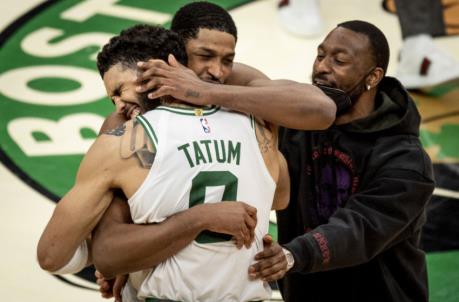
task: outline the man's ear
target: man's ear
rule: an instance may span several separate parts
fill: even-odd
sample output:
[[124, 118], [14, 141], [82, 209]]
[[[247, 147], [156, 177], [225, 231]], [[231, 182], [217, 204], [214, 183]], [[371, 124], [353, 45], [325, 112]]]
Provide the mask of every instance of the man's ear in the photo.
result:
[[370, 89], [376, 87], [379, 83], [384, 77], [384, 70], [380, 67], [375, 67], [372, 72], [367, 76], [366, 81], [366, 87], [370, 87]]

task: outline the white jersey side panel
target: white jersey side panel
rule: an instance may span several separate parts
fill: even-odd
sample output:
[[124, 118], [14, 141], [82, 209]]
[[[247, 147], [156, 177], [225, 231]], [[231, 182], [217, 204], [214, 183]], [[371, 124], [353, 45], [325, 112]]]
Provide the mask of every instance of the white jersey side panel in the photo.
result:
[[229, 238], [211, 234], [202, 234], [182, 251], [156, 267], [143, 283], [139, 292], [140, 297], [165, 298], [178, 301], [247, 301], [268, 299], [270, 295], [269, 285], [260, 281], [248, 281], [248, 267], [254, 260], [255, 254], [262, 250], [262, 236], [268, 233], [269, 219], [275, 188], [275, 184], [265, 165], [256, 139], [253, 120], [245, 115], [216, 107], [207, 110], [191, 109], [181, 109], [161, 106], [138, 118], [155, 144], [157, 152], [151, 171], [141, 186], [129, 201], [132, 218], [135, 223], [150, 223], [159, 222], [176, 213], [198, 204], [231, 200], [243, 201], [257, 208], [257, 226], [255, 232], [255, 241], [249, 249], [243, 248], [238, 250]]

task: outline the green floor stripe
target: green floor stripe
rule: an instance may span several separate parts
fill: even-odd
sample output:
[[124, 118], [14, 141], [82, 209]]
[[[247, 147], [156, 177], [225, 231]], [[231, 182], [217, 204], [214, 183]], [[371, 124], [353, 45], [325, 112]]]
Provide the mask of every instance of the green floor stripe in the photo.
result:
[[442, 84], [435, 87], [428, 91], [427, 90], [427, 95], [431, 97], [440, 98], [453, 91], [457, 89], [459, 85], [459, 80], [455, 81], [454, 81]]
[[459, 300], [459, 251], [450, 252], [432, 253], [427, 256], [428, 264], [428, 273], [430, 292], [430, 302], [455, 302]]
[[270, 221], [269, 228], [269, 233], [273, 238], [276, 242], [278, 239], [277, 225], [271, 222]]

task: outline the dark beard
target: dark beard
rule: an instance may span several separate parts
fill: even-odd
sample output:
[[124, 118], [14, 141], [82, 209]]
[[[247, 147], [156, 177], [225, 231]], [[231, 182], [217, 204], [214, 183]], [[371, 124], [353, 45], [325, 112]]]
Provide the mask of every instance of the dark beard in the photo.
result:
[[160, 101], [159, 98], [155, 99], [149, 99], [148, 97], [148, 93], [150, 92], [140, 93], [139, 105], [142, 113], [145, 113], [149, 111], [154, 109], [160, 105]]

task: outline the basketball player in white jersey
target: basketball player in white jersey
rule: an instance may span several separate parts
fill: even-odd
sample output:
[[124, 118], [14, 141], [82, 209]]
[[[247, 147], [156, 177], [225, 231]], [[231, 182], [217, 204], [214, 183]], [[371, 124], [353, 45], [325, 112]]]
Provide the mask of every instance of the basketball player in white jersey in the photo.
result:
[[[235, 63], [233, 68], [234, 49], [221, 47], [220, 35], [230, 34], [237, 40], [236, 29], [233, 21], [227, 12], [214, 4], [202, 2], [194, 2], [184, 6], [176, 13], [172, 22], [171, 29], [180, 34], [184, 40], [189, 60], [188, 65], [201, 79], [235, 85], [261, 86], [274, 84], [279, 87], [274, 88], [261, 94], [254, 94], [252, 89], [250, 95], [239, 94], [235, 97], [241, 105], [247, 106], [242, 111], [250, 110], [269, 121], [291, 127], [297, 127], [307, 129], [317, 129], [324, 128], [332, 121], [334, 113], [327, 98], [315, 87], [286, 81], [271, 81], [264, 75], [258, 71], [245, 65]], [[158, 256], [172, 255], [179, 251], [179, 242], [191, 242], [193, 238], [188, 236], [188, 241], [176, 237], [180, 231], [164, 225], [173, 222], [167, 220], [162, 223], [165, 229], [169, 230], [169, 235], [161, 240], [168, 247], [172, 245], [177, 249], [160, 250], [157, 245], [161, 224], [151, 225], [129, 225], [130, 219], [129, 210], [124, 202], [115, 200], [104, 217], [94, 244], [96, 249], [101, 251], [98, 263], [108, 277], [112, 276], [116, 273], [131, 270], [133, 263], [145, 267], [150, 267], [158, 263]], [[116, 103], [118, 113], [125, 113], [129, 119], [131, 113], [136, 111], [134, 104], [117, 99]], [[109, 283], [98, 278], [103, 296], [110, 297], [113, 293]], [[148, 68], [154, 69], [156, 64], [165, 64], [161, 61], [151, 60], [141, 67], [148, 73]], [[129, 231], [130, 236], [110, 236], [115, 233], [123, 233]], [[277, 105], [278, 110], [266, 110], [268, 104], [272, 107]], [[231, 92], [242, 91], [243, 87], [231, 88]], [[141, 246], [145, 248], [131, 249], [132, 245]], [[224, 95], [217, 92], [214, 95], [220, 98]], [[133, 237], [139, 238], [140, 242], [134, 243]], [[192, 77], [197, 77], [192, 73], [188, 73]], [[224, 88], [221, 84], [218, 89]]]
[[[111, 189], [120, 188], [128, 198], [133, 220], [137, 223], [157, 223], [180, 211], [221, 200], [246, 200], [251, 209], [257, 208], [257, 225], [255, 229], [255, 244], [239, 249], [218, 228], [204, 227], [216, 233], [201, 233], [202, 228], [196, 233], [197, 239], [173, 257], [161, 263], [143, 283], [139, 293], [144, 297], [165, 298], [180, 301], [249, 301], [269, 298], [269, 287], [261, 281], [248, 281], [247, 269], [256, 253], [262, 249], [261, 237], [268, 231], [268, 219], [278, 180], [285, 171], [285, 164], [272, 141], [260, 149], [256, 136], [270, 131], [257, 124], [254, 118], [218, 107], [204, 108], [192, 108], [162, 99], [162, 105], [135, 120], [128, 122], [121, 127], [99, 136], [82, 161], [75, 185], [59, 203], [40, 241], [50, 248], [69, 232], [84, 229], [89, 233], [109, 204], [112, 197]], [[185, 52], [176, 35], [164, 29], [148, 26], [138, 26], [127, 30], [104, 47], [98, 61], [107, 91], [111, 97], [132, 96], [133, 102], [141, 97], [127, 85], [135, 74], [135, 61], [144, 59], [135, 55], [137, 51], [152, 54], [154, 58], [165, 59], [168, 53], [172, 53], [184, 64]], [[279, 193], [276, 201], [283, 207], [288, 197], [288, 176], [282, 176], [283, 194]], [[131, 37], [139, 38], [143, 35], [151, 38], [143, 45]], [[221, 280], [215, 276], [225, 276]]]
[[[181, 249], [181, 247], [185, 246], [188, 241], [189, 243], [189, 238], [194, 238], [189, 236], [191, 232], [191, 236], [193, 236], [194, 232], [197, 230], [193, 229], [187, 228], [187, 231], [190, 230], [190, 232], [186, 232], [182, 232], [181, 237], [176, 234], [172, 235], [170, 232], [174, 233], [174, 232], [180, 225], [180, 223], [185, 223], [189, 226], [190, 221], [194, 221], [196, 216], [194, 213], [192, 216], [191, 212], [196, 213], [199, 211], [186, 211], [184, 212], [183, 212], [178, 215], [174, 215], [174, 219], [171, 219], [166, 222], [164, 222], [160, 224], [149, 226], [147, 227], [157, 227], [156, 230], [162, 229], [158, 226], [164, 227], [163, 230], [170, 236], [165, 236], [163, 241], [166, 242], [170, 241], [169, 242], [166, 247], [162, 247], [161, 251], [157, 251], [159, 255], [154, 256], [156, 257], [160, 257], [156, 259], [160, 259], [162, 256], [165, 260], [169, 255], [173, 254], [173, 252]], [[67, 253], [67, 256], [63, 257], [62, 256], [59, 261], [54, 262], [58, 264], [53, 267], [58, 268], [62, 266], [63, 265], [58, 262], [66, 264], [62, 260], [63, 258], [65, 261], [65, 257], [67, 257], [67, 261], [70, 258], [74, 251], [77, 245], [73, 244], [75, 240], [71, 239], [72, 243], [70, 245], [66, 244], [61, 249], [57, 249], [58, 253], [66, 249], [68, 250], [72, 250], [73, 251]], [[225, 212], [226, 210], [227, 215], [225, 215], [215, 216], [214, 223], [216, 224], [211, 224], [214, 228], [218, 228], [217, 223], [220, 222], [223, 226], [224, 224], [222, 220], [229, 217], [226, 216], [231, 216], [230, 213], [230, 209], [236, 209], [235, 205], [228, 205], [223, 212]], [[322, 95], [314, 95], [316, 96], [310, 94], [308, 99], [307, 97], [306, 100], [310, 101], [310, 104], [314, 104], [323, 109], [324, 107], [326, 108], [328, 104], [326, 102], [315, 102], [319, 96], [319, 101], [321, 96]], [[311, 112], [317, 113], [316, 116], [320, 116], [323, 117], [322, 121], [321, 122], [326, 124], [327, 122], [327, 116], [324, 114], [318, 114], [321, 112], [316, 110], [311, 110]], [[205, 215], [204, 211], [202, 211], [199, 215], [199, 216], [202, 220], [209, 215]], [[65, 242], [66, 240], [68, 241], [73, 236], [65, 236], [61, 242]], [[326, 127], [320, 123], [316, 123], [315, 126], [319, 128], [322, 127]], [[214, 76], [220, 81], [220, 79], [224, 79], [224, 77], [220, 75], [220, 76], [216, 75], [218, 76]], [[288, 98], [284, 98], [286, 99], [286, 103], [284, 104], [289, 104], [290, 107], [293, 107], [290, 102], [287, 102]], [[230, 54], [230, 61], [234, 55], [234, 45], [232, 50], [233, 54], [232, 56]], [[80, 228], [75, 231], [82, 233], [85, 232]], [[195, 39], [196, 41], [200, 41], [201, 34], [199, 34], [197, 39]], [[278, 96], [278, 95], [270, 93], [269, 95], [273, 97]], [[174, 239], [173, 244], [170, 243], [171, 237], [175, 238]], [[134, 110], [128, 110], [133, 108], [127, 108], [126, 112], [131, 112]], [[153, 260], [147, 258], [146, 256], [145, 261], [151, 261]], [[291, 90], [295, 90], [294, 87], [296, 86], [290, 86]], [[137, 226], [132, 225], [130, 229], [137, 227]], [[200, 54], [195, 54], [196, 58], [200, 56]], [[247, 212], [244, 212], [245, 216], [249, 216]], [[114, 97], [115, 103], [117, 99], [123, 99], [121, 98], [115, 98]], [[306, 90], [306, 92], [309, 92], [314, 93], [314, 91], [310, 91]], [[309, 119], [303, 119], [306, 123]], [[224, 58], [218, 58], [226, 60], [227, 59], [225, 56]], [[195, 47], [195, 51], [197, 48], [199, 51], [199, 47]], [[125, 103], [131, 104], [133, 103], [129, 102], [129, 101]], [[173, 223], [175, 227], [170, 227]], [[182, 237], [185, 238], [187, 239], [183, 241]], [[188, 46], [191, 45], [192, 43], [188, 43]], [[298, 93], [300, 94], [298, 95], [306, 95], [304, 94]], [[196, 209], [200, 207], [196, 207], [192, 209]], [[201, 206], [201, 210], [205, 209]], [[169, 227], [165, 225], [169, 223]], [[59, 243], [54, 246], [59, 246]], [[284, 124], [289, 122], [285, 121]], [[74, 247], [68, 248], [73, 245]], [[210, 32], [216, 32], [211, 30]], [[77, 236], [81, 237], [81, 234]], [[263, 115], [262, 112], [259, 114]], [[212, 53], [211, 55], [216, 55]], [[197, 44], [193, 43], [193, 45]], [[190, 47], [190, 49], [194, 49], [192, 48]], [[245, 210], [247, 211], [247, 209], [243, 209]], [[238, 224], [234, 224], [235, 226]], [[49, 266], [50, 268], [53, 266]], [[227, 74], [224, 75], [227, 76]], [[316, 99], [313, 98], [316, 97]], [[297, 108], [300, 109], [300, 107]], [[311, 124], [310, 127], [312, 127]], [[247, 233], [247, 231], [244, 232]], [[304, 106], [307, 107], [309, 106]], [[239, 215], [242, 216], [244, 215]], [[219, 230], [222, 231], [224, 230]], [[150, 245], [151, 247], [151, 242]], [[62, 243], [61, 246], [62, 247]]]

